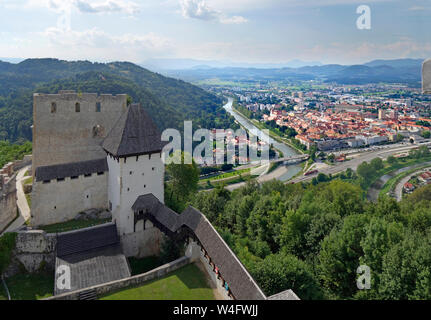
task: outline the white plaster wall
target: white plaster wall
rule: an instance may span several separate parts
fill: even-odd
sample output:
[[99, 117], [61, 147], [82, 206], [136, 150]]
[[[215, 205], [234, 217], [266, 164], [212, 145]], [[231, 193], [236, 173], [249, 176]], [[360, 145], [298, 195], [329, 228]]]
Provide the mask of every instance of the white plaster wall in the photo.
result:
[[126, 235], [134, 232], [134, 214], [131, 208], [139, 196], [153, 193], [163, 204], [164, 200], [164, 164], [162, 161], [160, 153], [156, 154], [131, 157], [126, 159], [122, 158], [117, 161], [108, 157], [108, 162], [110, 174], [109, 181], [109, 200], [112, 204], [113, 219], [115, 220], [120, 235]]
[[64, 222], [74, 219], [79, 213], [89, 209], [108, 209], [107, 195], [108, 175], [106, 171], [102, 176], [95, 173], [90, 177], [79, 176], [78, 179], [67, 178], [63, 181], [51, 180], [50, 183], [37, 182], [33, 183], [31, 215], [31, 226], [47, 225]]

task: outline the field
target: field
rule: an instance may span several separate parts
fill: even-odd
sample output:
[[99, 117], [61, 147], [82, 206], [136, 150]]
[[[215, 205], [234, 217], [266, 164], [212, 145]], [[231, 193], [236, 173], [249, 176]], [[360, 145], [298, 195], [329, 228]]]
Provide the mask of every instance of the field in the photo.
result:
[[205, 276], [196, 265], [192, 264], [184, 267], [158, 280], [152, 281], [140, 287], [131, 288], [107, 295], [101, 298], [101, 300], [215, 300], [213, 291], [207, 283]]

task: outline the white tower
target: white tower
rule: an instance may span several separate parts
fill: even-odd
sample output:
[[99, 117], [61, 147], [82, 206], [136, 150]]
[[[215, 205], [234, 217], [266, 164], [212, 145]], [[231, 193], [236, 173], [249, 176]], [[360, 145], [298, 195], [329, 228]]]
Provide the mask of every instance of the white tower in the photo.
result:
[[161, 140], [161, 135], [153, 121], [138, 103], [130, 106], [117, 122], [102, 144], [103, 148], [107, 153], [107, 159], [109, 171], [108, 190], [109, 205], [113, 219], [121, 236], [135, 232], [135, 221], [132, 206], [140, 195], [152, 194], [164, 203], [164, 165], [161, 155], [164, 144]]

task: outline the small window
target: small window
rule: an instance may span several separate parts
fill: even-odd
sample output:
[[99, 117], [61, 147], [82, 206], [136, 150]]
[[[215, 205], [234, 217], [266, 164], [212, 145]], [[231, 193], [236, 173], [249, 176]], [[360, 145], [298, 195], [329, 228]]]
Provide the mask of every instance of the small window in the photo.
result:
[[91, 174], [85, 174], [84, 177], [91, 177], [93, 175]]
[[56, 205], [55, 207], [54, 205], [54, 209], [57, 209]]
[[65, 178], [59, 178], [58, 177], [57, 182], [65, 181]]
[[144, 188], [146, 188], [146, 185], [144, 185]]
[[72, 180], [78, 179], [78, 176], [72, 176], [71, 179]]
[[130, 188], [127, 188], [128, 193], [130, 190]]
[[103, 175], [104, 175], [104, 172], [98, 172], [97, 174], [98, 176]]
[[96, 102], [96, 112], [101, 112], [101, 103], [100, 102]]
[[75, 106], [75, 112], [80, 112], [80, 103], [76, 103]]
[[57, 109], [57, 106], [55, 102], [52, 102], [51, 105], [51, 113], [56, 113]]
[[86, 195], [87, 200], [89, 197], [89, 195]]
[[130, 175], [134, 174], [132, 173], [134, 172], [130, 171]]
[[153, 166], [152, 171], [155, 171], [155, 167], [154, 168]]
[[50, 183], [50, 180], [45, 180], [44, 179], [43, 184], [47, 184]]
[[[112, 203], [113, 202], [109, 201], [109, 211], [112, 211]], [[114, 222], [115, 224], [115, 219]]]

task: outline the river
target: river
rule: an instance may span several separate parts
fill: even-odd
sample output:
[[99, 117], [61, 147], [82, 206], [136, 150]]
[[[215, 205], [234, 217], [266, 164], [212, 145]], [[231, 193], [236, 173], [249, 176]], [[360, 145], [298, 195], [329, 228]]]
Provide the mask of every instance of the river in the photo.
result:
[[[233, 99], [228, 97], [228, 102], [224, 105], [224, 109], [230, 114], [248, 131], [253, 135], [258, 136], [261, 140], [268, 141], [275, 146], [274, 147], [282, 152], [285, 157], [291, 156], [298, 155], [298, 152], [289, 146], [283, 143], [280, 143], [269, 136], [257, 127], [251, 122], [246, 118], [237, 112], [233, 108]], [[297, 164], [287, 166], [287, 171], [277, 177], [277, 179], [284, 182], [290, 179], [296, 175], [302, 169], [301, 165]]]

